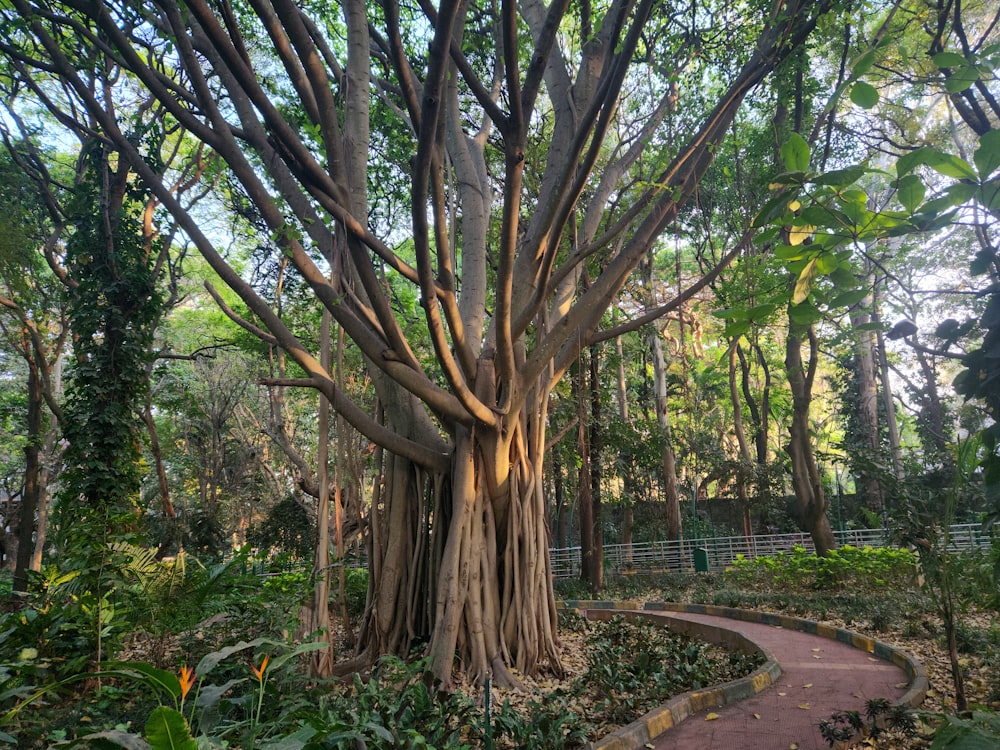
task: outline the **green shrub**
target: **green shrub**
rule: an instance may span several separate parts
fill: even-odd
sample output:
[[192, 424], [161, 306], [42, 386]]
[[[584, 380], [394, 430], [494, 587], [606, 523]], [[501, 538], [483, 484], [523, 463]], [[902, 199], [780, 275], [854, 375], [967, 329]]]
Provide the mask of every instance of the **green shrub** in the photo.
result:
[[789, 553], [781, 552], [774, 555], [749, 559], [739, 554], [726, 572], [726, 580], [741, 586], [757, 588], [796, 590], [814, 589], [823, 590], [840, 590], [855, 586], [880, 589], [896, 588], [909, 586], [915, 578], [915, 556], [906, 549], [842, 546], [821, 558], [797, 544]]

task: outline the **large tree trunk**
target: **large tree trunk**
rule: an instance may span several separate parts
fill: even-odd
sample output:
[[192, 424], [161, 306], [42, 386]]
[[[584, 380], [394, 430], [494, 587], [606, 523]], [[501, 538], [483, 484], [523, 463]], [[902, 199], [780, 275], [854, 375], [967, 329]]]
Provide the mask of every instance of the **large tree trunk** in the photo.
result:
[[27, 441], [24, 448], [25, 459], [24, 489], [22, 494], [17, 535], [17, 546], [13, 582], [13, 592], [26, 592], [28, 583], [27, 572], [30, 568], [35, 549], [35, 532], [36, 514], [43, 508], [45, 492], [43, 484], [44, 476], [43, 464], [40, 460], [43, 422], [43, 381], [36, 363], [28, 359], [27, 416]]
[[[508, 666], [526, 674], [546, 669], [561, 674], [556, 635], [557, 616], [551, 584], [543, 488], [544, 434], [546, 393], [532, 395], [523, 411], [508, 415], [502, 434], [481, 428], [458, 426], [449, 470], [429, 471], [400, 456], [380, 451], [384, 481], [373, 500], [370, 549], [372, 593], [360, 637], [360, 649], [370, 657], [384, 653], [408, 654], [414, 645], [426, 644], [433, 673], [446, 687], [452, 685], [455, 654], [460, 654], [468, 679], [479, 681], [491, 675], [496, 684], [518, 685]], [[488, 390], [494, 381], [492, 353], [479, 359], [479, 387]]]
[[[794, 516], [801, 529], [811, 535], [817, 554], [823, 556], [838, 547], [826, 514], [827, 503], [814, 454], [809, 420], [813, 381], [816, 369], [818, 352], [818, 340], [810, 327], [798, 325], [790, 321], [785, 350], [785, 366], [793, 400], [793, 409], [789, 440], [785, 448], [791, 460], [792, 482], [795, 500]], [[808, 364], [803, 364], [802, 347], [808, 343], [810, 353]]]

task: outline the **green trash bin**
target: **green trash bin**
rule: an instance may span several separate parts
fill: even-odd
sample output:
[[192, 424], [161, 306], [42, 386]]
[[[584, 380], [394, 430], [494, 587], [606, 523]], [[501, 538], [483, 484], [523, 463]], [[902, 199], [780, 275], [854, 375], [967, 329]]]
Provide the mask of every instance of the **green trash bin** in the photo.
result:
[[693, 552], [695, 572], [709, 572], [709, 563], [708, 550], [705, 548], [695, 548]]

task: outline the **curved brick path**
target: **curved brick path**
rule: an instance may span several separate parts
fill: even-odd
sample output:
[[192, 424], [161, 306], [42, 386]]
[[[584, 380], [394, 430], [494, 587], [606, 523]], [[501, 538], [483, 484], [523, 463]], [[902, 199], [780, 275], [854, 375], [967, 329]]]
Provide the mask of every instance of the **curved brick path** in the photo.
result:
[[734, 630], [772, 652], [783, 672], [769, 688], [747, 699], [711, 710], [720, 717], [712, 721], [705, 721], [708, 711], [699, 712], [655, 739], [653, 745], [658, 750], [788, 750], [794, 742], [800, 750], [828, 750], [829, 746], [820, 736], [817, 724], [839, 710], [864, 710], [865, 701], [872, 698], [886, 698], [895, 702], [905, 694], [910, 681], [903, 669], [850, 645], [815, 635], [775, 626], [691, 613], [669, 613], [669, 617], [706, 623]]
[[[726, 691], [733, 695], [728, 705], [698, 709], [708, 693], [721, 693], [712, 689], [686, 695], [694, 696], [673, 720], [662, 712], [666, 706], [591, 746], [603, 750], [790, 750], [825, 750], [829, 747], [819, 734], [818, 723], [840, 710], [864, 710], [867, 699], [886, 698], [892, 702], [914, 706], [921, 702], [928, 685], [922, 666], [903, 653], [852, 632], [801, 619], [712, 606], [610, 602], [569, 602], [565, 605], [585, 611], [589, 616], [604, 619], [616, 612], [624, 615], [685, 621], [675, 629], [701, 628], [705, 635], [717, 630], [734, 632], [753, 642], [780, 666], [780, 676], [761, 675], [755, 680], [746, 679], [729, 684]], [[706, 720], [708, 713], [718, 714], [716, 719]]]

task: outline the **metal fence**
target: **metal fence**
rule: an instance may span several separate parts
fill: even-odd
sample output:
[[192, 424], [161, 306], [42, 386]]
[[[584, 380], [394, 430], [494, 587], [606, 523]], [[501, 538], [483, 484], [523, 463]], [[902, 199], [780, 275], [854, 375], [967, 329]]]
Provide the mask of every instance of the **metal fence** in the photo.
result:
[[[604, 568], [611, 573], [635, 572], [692, 571], [695, 567], [694, 557], [696, 549], [706, 551], [709, 570], [721, 571], [733, 562], [738, 554], [750, 559], [791, 550], [793, 546], [799, 545], [813, 552], [814, 548], [810, 535], [804, 533], [762, 535], [689, 539], [626, 545], [618, 544], [604, 546]], [[550, 556], [553, 575], [557, 578], [569, 578], [579, 576], [581, 567], [581, 547], [550, 549]], [[834, 532], [839, 545], [881, 547], [889, 545], [886, 529], [860, 529]], [[950, 526], [951, 547], [957, 551], [991, 543], [979, 524], [962, 524]]]

